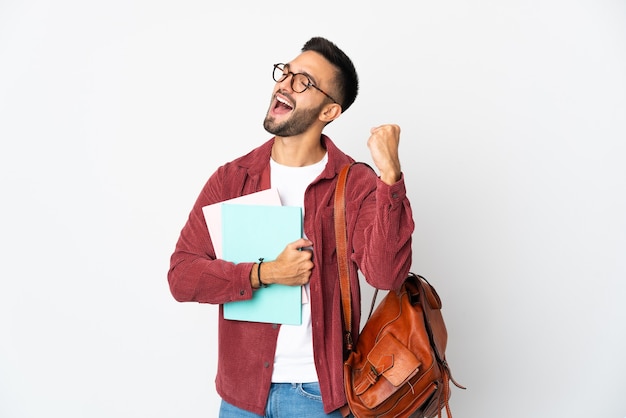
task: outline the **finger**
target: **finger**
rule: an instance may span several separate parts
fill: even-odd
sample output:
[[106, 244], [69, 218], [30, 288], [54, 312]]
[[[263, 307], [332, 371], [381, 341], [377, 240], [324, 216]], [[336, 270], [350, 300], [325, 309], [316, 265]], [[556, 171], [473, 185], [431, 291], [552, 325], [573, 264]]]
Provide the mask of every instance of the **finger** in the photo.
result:
[[[301, 253], [305, 258], [305, 259], [312, 262], [313, 256], [313, 252], [312, 248], [301, 249]], [[312, 266], [311, 267], [312, 269]]]
[[370, 129], [370, 133], [374, 133], [377, 131], [384, 129], [388, 129], [394, 131], [400, 132], [400, 126], [396, 124], [385, 124], [373, 127]]
[[313, 245], [312, 241], [309, 240], [304, 238], [301, 238], [287, 245], [288, 248], [298, 250], [304, 247], [309, 247]]

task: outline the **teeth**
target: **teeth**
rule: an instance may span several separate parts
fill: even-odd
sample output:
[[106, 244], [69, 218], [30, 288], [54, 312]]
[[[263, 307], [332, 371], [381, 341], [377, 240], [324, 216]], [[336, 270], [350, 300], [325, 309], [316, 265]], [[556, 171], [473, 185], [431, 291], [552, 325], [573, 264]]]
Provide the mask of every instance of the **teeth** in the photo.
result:
[[278, 96], [276, 98], [277, 102], [278, 100], [281, 104], [282, 103], [290, 107], [291, 107], [291, 104], [286, 100]]

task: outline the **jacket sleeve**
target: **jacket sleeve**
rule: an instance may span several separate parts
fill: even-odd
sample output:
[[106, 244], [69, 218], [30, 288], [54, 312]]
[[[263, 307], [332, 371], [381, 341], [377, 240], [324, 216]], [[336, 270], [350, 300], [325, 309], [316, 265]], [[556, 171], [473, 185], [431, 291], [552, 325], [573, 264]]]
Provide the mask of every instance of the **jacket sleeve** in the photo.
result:
[[253, 263], [240, 263], [236, 264], [216, 258], [215, 251], [207, 227], [203, 212], [202, 207], [225, 199], [222, 193], [223, 179], [227, 177], [222, 166], [206, 183], [197, 199], [181, 232], [174, 251], [170, 259], [170, 267], [168, 273], [168, 280], [171, 293], [176, 300], [182, 302], [194, 301], [204, 303], [220, 304], [232, 301], [250, 299], [252, 295], [252, 288], [249, 277]]
[[353, 202], [361, 202], [359, 207], [355, 207], [350, 210], [358, 215], [350, 221], [354, 224], [352, 259], [361, 271], [369, 284], [377, 288], [386, 290], [399, 288], [408, 275], [412, 261], [412, 234], [414, 230], [414, 223], [411, 207], [407, 196], [403, 174], [399, 181], [392, 185], [388, 185], [378, 178], [370, 171], [369, 176], [355, 173], [350, 174], [358, 182], [363, 184], [348, 185], [347, 189], [362, 195], [354, 197]]

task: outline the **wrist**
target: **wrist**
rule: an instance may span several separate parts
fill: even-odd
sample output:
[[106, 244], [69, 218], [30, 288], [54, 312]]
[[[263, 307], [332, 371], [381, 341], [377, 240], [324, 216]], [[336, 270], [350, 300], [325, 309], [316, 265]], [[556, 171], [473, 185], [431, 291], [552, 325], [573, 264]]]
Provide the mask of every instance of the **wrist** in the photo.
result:
[[259, 270], [259, 265], [258, 263], [254, 263], [251, 269], [249, 274], [251, 287], [255, 290], [260, 288], [263, 287], [261, 281], [260, 283], [258, 274]]
[[381, 173], [380, 178], [383, 182], [389, 185], [393, 185], [401, 179], [401, 172], [396, 172], [392, 173]]
[[259, 258], [259, 262], [257, 265], [257, 279], [259, 288], [262, 287], [266, 287], [269, 285], [262, 281], [262, 267], [264, 260], [264, 258]]

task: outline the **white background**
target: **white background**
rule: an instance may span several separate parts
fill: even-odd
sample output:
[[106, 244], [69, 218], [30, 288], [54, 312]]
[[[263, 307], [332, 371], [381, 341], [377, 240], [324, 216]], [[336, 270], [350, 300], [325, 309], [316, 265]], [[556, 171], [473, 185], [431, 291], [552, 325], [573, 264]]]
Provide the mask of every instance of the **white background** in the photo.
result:
[[626, 25], [626, 2], [615, 0], [353, 2], [161, 1], [135, 0], [86, 1], [0, 0], [0, 258], [0, 416], [4, 418], [215, 417], [218, 405], [213, 383], [216, 365], [216, 306], [176, 303], [169, 293], [166, 275], [175, 241], [204, 182], [217, 167], [270, 138], [261, 127], [272, 89], [271, 64], [295, 58], [306, 39], [319, 34], [333, 40], [353, 58], [363, 85], [355, 105], [326, 130], [336, 143], [355, 158], [370, 162], [366, 142], [371, 126], [391, 122], [402, 125], [401, 158], [416, 222], [413, 270], [428, 277], [442, 296], [449, 335], [448, 356], [454, 376], [470, 389], [454, 390], [451, 404], [455, 418], [626, 417]]

